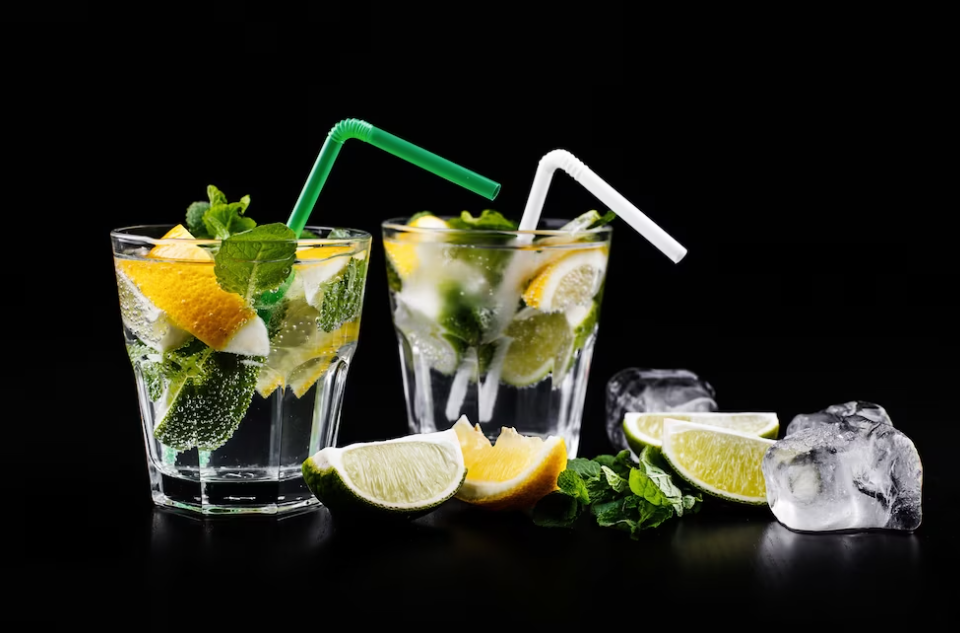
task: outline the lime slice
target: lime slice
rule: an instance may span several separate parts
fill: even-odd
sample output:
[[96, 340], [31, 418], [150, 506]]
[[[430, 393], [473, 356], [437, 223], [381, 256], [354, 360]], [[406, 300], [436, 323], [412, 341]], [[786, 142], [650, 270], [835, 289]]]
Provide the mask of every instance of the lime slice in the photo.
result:
[[775, 440], [779, 432], [779, 422], [776, 414], [768, 412], [756, 413], [752, 412], [740, 413], [712, 412], [627, 412], [624, 417], [623, 428], [630, 448], [638, 455], [645, 446], [661, 447], [663, 420], [669, 418], [728, 429], [751, 435]]
[[566, 312], [567, 320], [574, 334], [574, 349], [581, 349], [584, 345], [596, 326], [599, 314], [599, 306], [597, 301], [593, 301], [589, 306], [576, 306]]
[[761, 467], [762, 460], [768, 448], [774, 445], [775, 441], [734, 430], [690, 422], [665, 418], [663, 422], [662, 454], [675, 472], [693, 486], [710, 495], [729, 501], [745, 504], [762, 505], [767, 503], [765, 482]]
[[368, 514], [412, 518], [425, 514], [449, 499], [458, 491], [466, 476], [463, 454], [456, 431], [451, 429], [441, 432], [411, 435], [391, 440], [353, 444], [342, 448], [332, 447], [324, 448], [306, 460], [302, 466], [303, 476], [310, 490], [335, 515]]
[[185, 450], [195, 446], [203, 450], [214, 450], [227, 442], [239, 425], [251, 401], [261, 365], [258, 359], [245, 358], [227, 352], [217, 352], [197, 340], [183, 348], [167, 354], [180, 369], [166, 385], [162, 401], [166, 405], [157, 416], [159, 421], [154, 430], [154, 436], [163, 444], [177, 450]]
[[525, 308], [519, 312], [505, 330], [505, 336], [512, 339], [504, 360], [501, 376], [503, 381], [514, 386], [521, 387], [536, 384], [553, 371], [554, 386], [559, 386], [568, 366], [573, 349], [574, 336], [566, 317], [563, 313], [546, 313], [530, 308]]

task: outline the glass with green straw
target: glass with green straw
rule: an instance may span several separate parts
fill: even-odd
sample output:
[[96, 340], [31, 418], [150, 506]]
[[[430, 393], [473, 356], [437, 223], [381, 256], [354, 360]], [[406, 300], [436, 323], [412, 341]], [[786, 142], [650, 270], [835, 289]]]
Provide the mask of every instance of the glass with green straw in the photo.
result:
[[[320, 503], [304, 484], [300, 468], [309, 455], [337, 443], [342, 398], [348, 369], [356, 350], [372, 236], [363, 230], [319, 226], [307, 222], [343, 143], [351, 138], [365, 141], [492, 200], [500, 185], [363, 121], [348, 119], [336, 124], [329, 133], [287, 223], [296, 239], [263, 225], [218, 239], [200, 235], [200, 225], [187, 219], [179, 225], [126, 227], [112, 233], [124, 337], [137, 383], [153, 503], [209, 515], [281, 514], [312, 507]], [[210, 203], [195, 203], [210, 209], [229, 206], [217, 188], [208, 188]], [[285, 278], [279, 289], [260, 293], [260, 285], [272, 287]], [[236, 205], [246, 210], [249, 197]], [[182, 225], [195, 226], [196, 235]]]

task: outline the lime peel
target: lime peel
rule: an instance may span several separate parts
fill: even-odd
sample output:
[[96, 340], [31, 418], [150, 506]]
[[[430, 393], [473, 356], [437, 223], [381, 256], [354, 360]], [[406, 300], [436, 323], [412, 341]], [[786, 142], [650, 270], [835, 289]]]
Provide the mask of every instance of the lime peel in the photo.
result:
[[382, 441], [353, 444], [342, 448], [328, 447], [317, 452], [303, 463], [302, 470], [307, 485], [314, 494], [334, 514], [374, 514], [385, 517], [414, 518], [427, 513], [454, 496], [466, 477], [463, 455], [456, 432], [451, 429], [434, 433], [418, 434]]
[[763, 456], [776, 441], [738, 431], [665, 417], [662, 453], [672, 470], [691, 485], [705, 493], [724, 500], [742, 504], [767, 505], [765, 482], [761, 467]]

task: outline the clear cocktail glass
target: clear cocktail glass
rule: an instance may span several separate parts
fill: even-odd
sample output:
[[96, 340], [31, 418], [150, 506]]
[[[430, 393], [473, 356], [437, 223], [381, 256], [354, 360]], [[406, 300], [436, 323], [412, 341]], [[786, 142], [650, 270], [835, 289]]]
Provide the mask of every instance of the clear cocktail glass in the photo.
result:
[[[236, 243], [224, 252], [222, 240], [167, 237], [172, 226], [135, 226], [111, 232], [125, 343], [133, 366], [139, 400], [153, 501], [157, 504], [206, 514], [285, 513], [319, 504], [302, 480], [301, 465], [309, 455], [336, 443], [345, 378], [357, 344], [371, 236], [361, 230], [308, 227], [317, 238]], [[285, 280], [279, 292], [259, 292], [257, 286], [270, 280]]]
[[407, 223], [406, 219], [392, 219], [382, 224], [391, 308], [399, 345], [410, 431], [416, 433], [448, 429], [462, 415], [479, 424], [488, 438], [495, 442], [502, 427], [512, 427], [523, 436], [564, 437], [569, 457], [577, 454], [585, 392], [598, 325], [612, 230], [609, 226], [575, 232], [560, 230], [567, 220], [542, 220], [540, 230], [518, 231], [445, 229], [446, 218], [433, 222]]

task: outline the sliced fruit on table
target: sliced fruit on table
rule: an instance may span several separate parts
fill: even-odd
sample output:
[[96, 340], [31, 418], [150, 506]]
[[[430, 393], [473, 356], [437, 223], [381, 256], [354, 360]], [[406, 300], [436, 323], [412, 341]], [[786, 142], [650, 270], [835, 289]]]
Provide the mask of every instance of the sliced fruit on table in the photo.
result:
[[[194, 336], [215, 350], [249, 356], [266, 356], [269, 352], [269, 340], [265, 324], [241, 296], [224, 290], [219, 286], [214, 270], [214, 261], [204, 249], [190, 243], [158, 244], [147, 254], [147, 258], [156, 261], [116, 259], [118, 272], [127, 278], [152, 305], [165, 314], [170, 323]], [[178, 224], [162, 239], [192, 239], [188, 231]]]
[[663, 419], [662, 454], [672, 469], [691, 485], [707, 494], [729, 501], [745, 504], [762, 505], [767, 503], [765, 482], [761, 467], [762, 459], [768, 448], [774, 445], [775, 441], [734, 430], [668, 418]]
[[546, 439], [534, 436], [522, 436], [513, 428], [503, 427], [495, 443], [491, 445], [478, 424], [472, 428], [466, 416], [462, 416], [452, 427], [458, 437], [467, 469], [467, 477], [455, 497], [468, 503], [496, 510], [522, 510], [530, 508], [539, 500], [557, 488], [557, 477], [567, 466], [567, 452], [564, 440], [556, 436], [550, 436]]
[[335, 516], [375, 515], [383, 517], [414, 518], [429, 512], [453, 496], [461, 486], [466, 475], [463, 453], [456, 432], [451, 429], [441, 432], [411, 435], [389, 440], [354, 444], [344, 447], [326, 447], [303, 462], [302, 473], [309, 489]]
[[536, 274], [523, 293], [523, 299], [528, 306], [547, 312], [563, 311], [579, 305], [589, 305], [600, 288], [607, 265], [608, 250], [606, 246], [592, 248], [572, 250], [548, 264]]
[[630, 448], [637, 454], [646, 446], [660, 447], [662, 443], [663, 419], [668, 418], [719, 427], [770, 439], [776, 439], [779, 432], [779, 420], [775, 412], [676, 412], [627, 412], [624, 417], [623, 428]]

